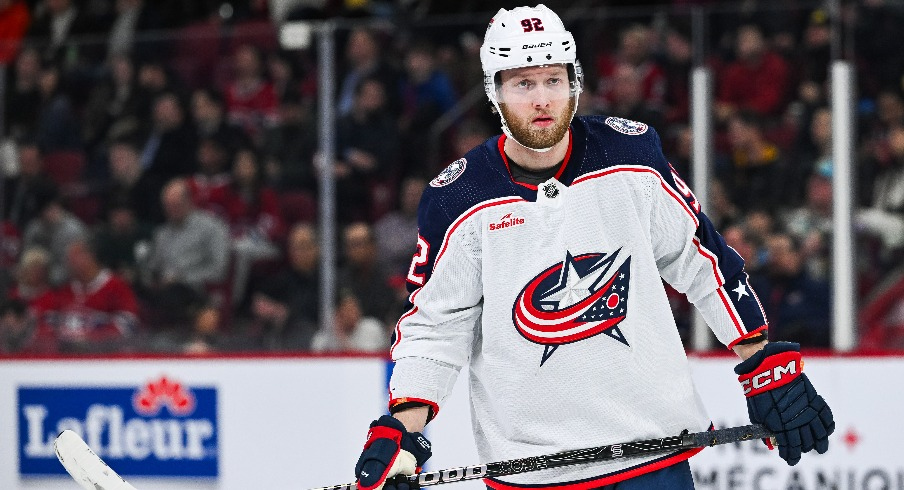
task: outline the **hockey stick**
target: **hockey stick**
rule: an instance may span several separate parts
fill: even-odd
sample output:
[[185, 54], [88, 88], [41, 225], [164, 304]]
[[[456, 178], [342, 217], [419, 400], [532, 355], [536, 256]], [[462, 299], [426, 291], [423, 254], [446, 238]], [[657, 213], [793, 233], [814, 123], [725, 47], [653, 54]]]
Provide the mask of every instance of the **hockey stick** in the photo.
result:
[[[743, 426], [695, 433], [685, 432], [676, 436], [566, 451], [553, 454], [421, 473], [416, 475], [394, 477], [398, 479], [408, 479], [414, 488], [452, 482], [510, 475], [546, 469], [591, 462], [606, 461], [642, 455], [653, 455], [664, 452], [706, 447], [735, 442], [772, 437], [771, 433], [760, 425]], [[126, 482], [99, 458], [78, 435], [67, 429], [59, 435], [54, 444], [58, 458], [70, 475], [86, 490], [137, 490]], [[356, 482], [313, 489], [318, 490], [357, 490]]]
[[[583, 449], [572, 450], [551, 454], [464, 467], [460, 467], [429, 472], [423, 472], [416, 475], [393, 477], [402, 480], [407, 479], [414, 488], [453, 482], [510, 475], [583, 463], [615, 460], [635, 456], [649, 455], [678, 450], [683, 450], [772, 437], [771, 433], [761, 425], [749, 425], [695, 433], [684, 432], [677, 436], [616, 444]], [[312, 490], [356, 490], [356, 483], [317, 488]]]
[[54, 447], [57, 457], [71, 477], [85, 490], [137, 490], [128, 483], [100, 459], [76, 433], [70, 430], [63, 430], [55, 440]]

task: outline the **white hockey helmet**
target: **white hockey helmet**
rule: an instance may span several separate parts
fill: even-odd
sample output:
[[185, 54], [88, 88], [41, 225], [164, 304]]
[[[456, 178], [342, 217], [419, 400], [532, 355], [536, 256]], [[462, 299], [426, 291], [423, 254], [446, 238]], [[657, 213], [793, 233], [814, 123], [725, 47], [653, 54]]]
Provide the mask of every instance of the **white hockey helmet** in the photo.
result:
[[543, 4], [539, 4], [535, 7], [518, 7], [512, 10], [500, 9], [490, 22], [485, 35], [484, 42], [480, 49], [480, 55], [484, 78], [484, 87], [487, 96], [502, 118], [503, 131], [511, 138], [507, 124], [499, 109], [500, 101], [498, 95], [499, 71], [515, 68], [560, 64], [566, 65], [569, 74], [570, 96], [577, 98], [583, 87], [583, 71], [576, 55], [576, 47], [572, 34], [566, 30], [563, 23], [557, 14]]
[[500, 9], [490, 22], [479, 53], [484, 74], [485, 90], [491, 101], [497, 103], [496, 88], [496, 75], [501, 71], [514, 68], [560, 64], [566, 64], [574, 69], [574, 80], [570, 80], [573, 95], [579, 94], [582, 90], [583, 72], [577, 59], [574, 39], [557, 14], [543, 4], [539, 4], [535, 7], [520, 7], [510, 10]]

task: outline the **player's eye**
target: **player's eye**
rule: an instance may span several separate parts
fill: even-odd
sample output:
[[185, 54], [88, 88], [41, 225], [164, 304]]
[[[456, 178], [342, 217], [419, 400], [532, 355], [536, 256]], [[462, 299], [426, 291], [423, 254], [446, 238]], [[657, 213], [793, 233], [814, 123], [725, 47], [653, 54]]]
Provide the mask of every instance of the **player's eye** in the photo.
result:
[[533, 85], [531, 81], [530, 81], [526, 79], [519, 81], [516, 86], [519, 88], [529, 88]]
[[562, 80], [563, 79], [559, 78], [553, 77], [555, 78], [550, 78], [547, 83], [554, 86], [560, 84]]

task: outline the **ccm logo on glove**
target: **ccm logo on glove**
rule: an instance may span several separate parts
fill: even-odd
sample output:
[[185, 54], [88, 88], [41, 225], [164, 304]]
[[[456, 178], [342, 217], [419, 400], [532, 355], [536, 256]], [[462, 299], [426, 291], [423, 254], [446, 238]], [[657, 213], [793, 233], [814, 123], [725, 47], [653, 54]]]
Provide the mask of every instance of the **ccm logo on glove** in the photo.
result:
[[412, 485], [406, 477], [419, 472], [424, 463], [431, 455], [431, 444], [422, 434], [415, 432], [408, 432], [401, 422], [389, 415], [385, 415], [371, 423], [364, 449], [355, 467], [358, 490], [412, 490]]
[[803, 369], [803, 362], [800, 353], [791, 351], [773, 355], [766, 358], [756, 371], [739, 376], [738, 379], [742, 386], [743, 392], [748, 398], [769, 390], [788, 384], [800, 375]]
[[828, 437], [833, 433], [835, 426], [832, 412], [822, 396], [818, 394], [803, 370], [799, 344], [786, 342], [767, 343], [761, 350], [736, 366], [735, 371], [746, 395], [749, 416], [752, 423], [761, 424], [774, 433], [780, 457], [793, 466], [800, 461], [802, 454], [814, 450], [821, 454], [828, 450], [829, 442]]

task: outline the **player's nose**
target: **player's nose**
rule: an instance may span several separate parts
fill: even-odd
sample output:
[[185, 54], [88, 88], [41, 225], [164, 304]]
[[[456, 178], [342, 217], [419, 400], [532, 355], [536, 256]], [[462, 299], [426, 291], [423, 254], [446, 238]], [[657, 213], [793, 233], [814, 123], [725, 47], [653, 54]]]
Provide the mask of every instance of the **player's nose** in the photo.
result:
[[540, 87], [539, 89], [533, 91], [533, 103], [535, 108], [544, 108], [549, 107], [552, 100], [555, 95], [553, 91], [546, 87]]
[[533, 103], [535, 108], [544, 108], [549, 107], [551, 100], [549, 94], [542, 90], [537, 92], [544, 92], [542, 93], [538, 93], [534, 98]]

